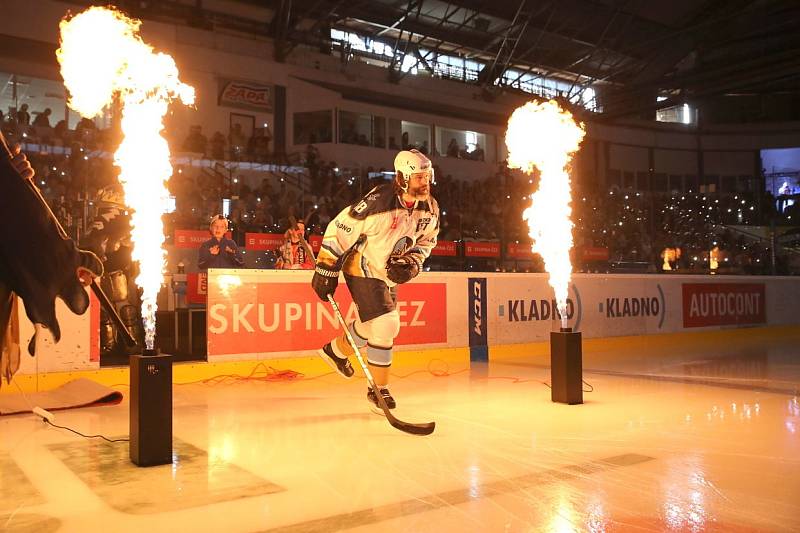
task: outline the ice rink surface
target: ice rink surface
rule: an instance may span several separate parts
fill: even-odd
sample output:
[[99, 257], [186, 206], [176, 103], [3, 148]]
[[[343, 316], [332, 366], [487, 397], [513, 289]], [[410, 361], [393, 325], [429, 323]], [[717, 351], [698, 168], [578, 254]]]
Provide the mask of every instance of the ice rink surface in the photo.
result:
[[[174, 387], [174, 463], [162, 467], [138, 468], [129, 462], [127, 444], [84, 439], [47, 425], [31, 415], [0, 417], [0, 531], [251, 531], [454, 532], [605, 531], [800, 531], [800, 329], [734, 331], [730, 336], [694, 334], [585, 342], [584, 353], [585, 404], [570, 406], [550, 402], [548, 357], [543, 354], [505, 354], [484, 365], [435, 361], [396, 365], [392, 390], [398, 402], [397, 417], [413, 422], [437, 421], [437, 430], [428, 438], [402, 434], [367, 409], [363, 379], [344, 380], [327, 372], [321, 361], [318, 372], [296, 381], [218, 381]], [[58, 412], [56, 422], [84, 432], [123, 438], [128, 433], [128, 395], [121, 405]]]

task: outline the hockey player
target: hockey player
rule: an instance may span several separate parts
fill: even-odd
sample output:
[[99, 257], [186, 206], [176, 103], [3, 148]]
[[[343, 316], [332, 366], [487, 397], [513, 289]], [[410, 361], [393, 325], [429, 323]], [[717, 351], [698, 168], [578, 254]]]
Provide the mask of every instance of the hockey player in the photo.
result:
[[[375, 187], [358, 202], [343, 210], [328, 224], [317, 260], [311, 287], [324, 302], [335, 292], [341, 270], [358, 310], [358, 318], [347, 326], [359, 349], [366, 346], [367, 361], [375, 382], [388, 407], [392, 409], [397, 405], [388, 388], [393, 343], [400, 329], [400, 317], [396, 307], [396, 285], [408, 282], [419, 274], [425, 260], [435, 246], [439, 227], [439, 211], [437, 202], [429, 195], [434, 176], [431, 161], [418, 150], [402, 150], [394, 157], [395, 177], [391, 183]], [[343, 377], [351, 378], [355, 372], [348, 358], [354, 354], [344, 333], [330, 341], [317, 353]], [[367, 399], [378, 408], [376, 393], [368, 386]]]

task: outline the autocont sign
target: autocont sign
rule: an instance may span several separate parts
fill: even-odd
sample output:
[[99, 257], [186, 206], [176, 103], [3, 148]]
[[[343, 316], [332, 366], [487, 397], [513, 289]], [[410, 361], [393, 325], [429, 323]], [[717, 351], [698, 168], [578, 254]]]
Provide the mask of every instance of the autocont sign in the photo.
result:
[[766, 324], [766, 300], [765, 285], [761, 283], [683, 283], [682, 288], [683, 327], [687, 328], [726, 325]]

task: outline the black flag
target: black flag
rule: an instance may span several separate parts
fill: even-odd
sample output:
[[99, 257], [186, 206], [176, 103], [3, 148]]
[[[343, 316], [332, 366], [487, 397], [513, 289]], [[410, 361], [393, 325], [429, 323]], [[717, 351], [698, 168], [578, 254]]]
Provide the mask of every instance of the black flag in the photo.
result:
[[[61, 298], [73, 313], [82, 314], [88, 309], [90, 299], [78, 276], [79, 269], [88, 270], [95, 278], [103, 274], [102, 262], [93, 253], [79, 249], [72, 240], [65, 235], [32, 183], [22, 177], [11, 163], [5, 150], [0, 145], [0, 212], [4, 216], [0, 226], [0, 296], [13, 292], [22, 299], [28, 317], [32, 323], [41, 325], [50, 330], [56, 343], [60, 340], [61, 333], [55, 312], [55, 297]], [[0, 308], [0, 319], [11, 315], [9, 307], [12, 298], [0, 298], [0, 306], [5, 306], [5, 311]], [[0, 347], [9, 328], [7, 324], [0, 323]], [[29, 354], [34, 355], [36, 335], [28, 345]], [[4, 142], [0, 133], [0, 144]]]

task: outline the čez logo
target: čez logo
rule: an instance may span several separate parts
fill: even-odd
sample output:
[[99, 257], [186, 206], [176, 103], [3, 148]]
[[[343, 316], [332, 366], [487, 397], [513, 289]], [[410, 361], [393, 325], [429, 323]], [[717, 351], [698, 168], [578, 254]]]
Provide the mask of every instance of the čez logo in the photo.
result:
[[489, 318], [487, 312], [488, 300], [487, 282], [486, 278], [468, 278], [467, 287], [468, 327], [468, 332], [470, 351], [470, 362], [488, 362], [488, 322]]
[[473, 297], [473, 330], [476, 335], [481, 336], [483, 335], [483, 318], [481, 310], [482, 310], [482, 295], [481, 284], [479, 280], [475, 280], [472, 287]]

